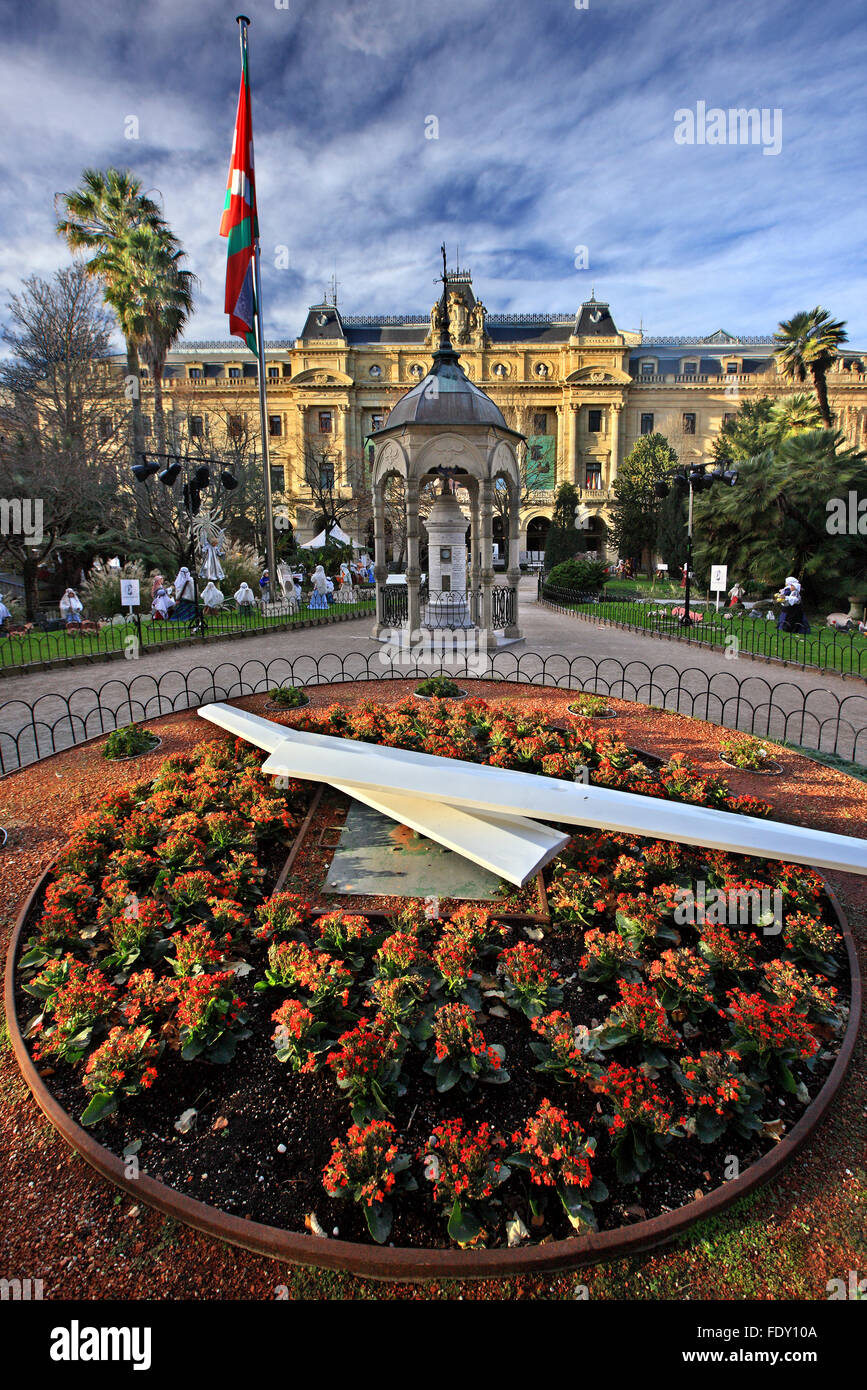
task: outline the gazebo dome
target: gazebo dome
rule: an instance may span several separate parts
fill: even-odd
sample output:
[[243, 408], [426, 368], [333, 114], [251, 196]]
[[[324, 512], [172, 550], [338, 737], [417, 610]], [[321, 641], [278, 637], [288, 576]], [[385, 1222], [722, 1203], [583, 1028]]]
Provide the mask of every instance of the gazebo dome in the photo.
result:
[[440, 425], [492, 425], [501, 429], [507, 429], [506, 421], [496, 403], [468, 378], [460, 364], [458, 354], [450, 345], [435, 352], [432, 366], [427, 375], [399, 399], [388, 415], [385, 430], [410, 423]]

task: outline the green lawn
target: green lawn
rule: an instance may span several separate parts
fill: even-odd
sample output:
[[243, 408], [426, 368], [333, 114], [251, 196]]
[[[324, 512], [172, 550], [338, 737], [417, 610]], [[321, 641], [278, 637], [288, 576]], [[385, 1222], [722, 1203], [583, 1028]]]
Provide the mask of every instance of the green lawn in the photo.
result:
[[[89, 633], [74, 636], [65, 631], [31, 633], [26, 636], [0, 636], [0, 667], [9, 669], [47, 662], [61, 662], [77, 656], [97, 657], [112, 652], [124, 652], [126, 643], [138, 640], [137, 627], [134, 623], [103, 628], [99, 633]], [[209, 634], [214, 637], [253, 631], [259, 633], [272, 629], [290, 628], [311, 620], [330, 622], [339, 617], [373, 614], [375, 607], [373, 599], [350, 605], [333, 605], [327, 610], [309, 610], [304, 606], [293, 616], [264, 617], [258, 612], [252, 617], [244, 617], [236, 611], [225, 612], [218, 618], [206, 619]], [[143, 617], [141, 624], [142, 649], [164, 649], [194, 636], [191, 624], [178, 622], [153, 623]]]
[[[609, 598], [612, 586], [606, 585], [605, 595], [600, 603], [569, 602], [567, 597], [553, 600], [560, 605], [591, 617], [619, 622], [635, 629], [688, 638], [698, 644], [731, 649], [731, 638], [736, 637], [740, 650], [797, 664], [867, 676], [867, 636], [837, 632], [826, 627], [822, 616], [810, 617], [812, 630], [808, 635], [785, 634], [778, 631], [775, 624], [762, 618], [726, 618], [724, 608], [717, 613], [712, 606], [695, 609], [695, 616], [702, 620], [689, 629], [681, 627], [678, 619], [667, 612], [658, 612], [652, 601], [644, 604], [630, 603], [626, 594]], [[652, 597], [659, 598], [672, 597], [657, 589]], [[677, 586], [673, 595], [682, 601], [683, 591]]]

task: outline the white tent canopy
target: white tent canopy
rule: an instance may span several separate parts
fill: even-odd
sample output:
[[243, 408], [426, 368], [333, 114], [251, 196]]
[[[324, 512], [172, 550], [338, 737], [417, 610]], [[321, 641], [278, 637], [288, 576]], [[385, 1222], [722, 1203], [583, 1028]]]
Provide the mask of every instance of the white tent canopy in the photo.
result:
[[324, 547], [329, 539], [344, 545], [351, 545], [356, 548], [351, 539], [336, 523], [327, 536], [324, 528], [319, 534], [309, 541], [303, 544], [298, 548], [307, 549], [318, 549]]

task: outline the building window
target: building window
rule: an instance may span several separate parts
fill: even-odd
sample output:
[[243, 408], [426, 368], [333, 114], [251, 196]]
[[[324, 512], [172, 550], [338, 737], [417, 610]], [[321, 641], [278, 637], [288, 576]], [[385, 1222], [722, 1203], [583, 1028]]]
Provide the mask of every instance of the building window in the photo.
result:
[[594, 433], [600, 433], [602, 429], [602, 409], [590, 409], [588, 412], [588, 431]]
[[601, 464], [597, 462], [588, 462], [585, 469], [586, 487], [592, 490], [601, 490], [602, 486], [602, 479]]
[[335, 473], [334, 464], [329, 462], [319, 464], [319, 488], [322, 490], [333, 490], [335, 481]]
[[732, 412], [725, 412], [723, 418], [723, 423], [728, 424], [736, 419], [736, 413]]
[[641, 362], [640, 368], [642, 376], [651, 376], [656, 374], [656, 362], [646, 360]]
[[682, 368], [683, 375], [695, 375], [697, 371], [697, 364], [693, 361], [688, 361], [683, 363]]
[[695, 413], [689, 413], [685, 412], [682, 417], [683, 423], [683, 433], [686, 435], [695, 435], [696, 431], [696, 417]]
[[279, 492], [284, 490], [285, 484], [284, 470], [282, 464], [270, 464], [270, 485], [272, 492]]
[[726, 373], [729, 375], [737, 375], [739, 368], [738, 362], [730, 362], [726, 364]]
[[373, 414], [371, 417], [371, 432], [383, 428], [385, 418], [383, 414]]
[[240, 379], [242, 375], [241, 368], [239, 367], [229, 367], [228, 372], [229, 379]]
[[547, 417], [545, 413], [536, 413], [534, 416], [533, 433], [537, 435], [543, 435], [547, 433]]
[[640, 419], [640, 431], [642, 435], [653, 434], [654, 426], [654, 415], [651, 413], [642, 413]]
[[203, 438], [203, 417], [197, 416], [192, 416], [190, 422], [190, 435], [194, 438]]
[[146, 414], [142, 416], [142, 421], [143, 433], [145, 437], [150, 437], [152, 430], [151, 421], [151, 417]]
[[203, 373], [201, 368], [197, 367], [191, 367], [189, 370], [189, 379], [196, 380], [202, 379]]
[[267, 370], [268, 380], [278, 380], [280, 377], [280, 369], [276, 366], [269, 366]]
[[330, 434], [332, 431], [332, 411], [320, 411], [318, 417], [319, 434]]
[[280, 437], [282, 434], [282, 417], [279, 415], [271, 415], [269, 418], [269, 435], [272, 437]]
[[109, 440], [112, 434], [112, 422], [110, 417], [106, 416], [99, 416], [98, 427], [99, 438], [102, 442]]
[[244, 417], [240, 415], [230, 415], [228, 421], [228, 432], [230, 437], [236, 439], [242, 436], [244, 431]]

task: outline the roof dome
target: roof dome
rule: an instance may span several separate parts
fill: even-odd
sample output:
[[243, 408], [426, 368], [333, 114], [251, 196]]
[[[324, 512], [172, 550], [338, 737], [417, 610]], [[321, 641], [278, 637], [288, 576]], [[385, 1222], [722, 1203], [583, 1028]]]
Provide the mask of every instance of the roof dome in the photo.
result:
[[448, 349], [440, 349], [434, 355], [433, 365], [427, 375], [399, 399], [389, 414], [385, 428], [389, 430], [396, 426], [411, 423], [453, 425], [491, 425], [504, 429], [509, 428], [500, 410], [491, 398], [468, 378], [460, 364], [457, 352], [449, 345]]

